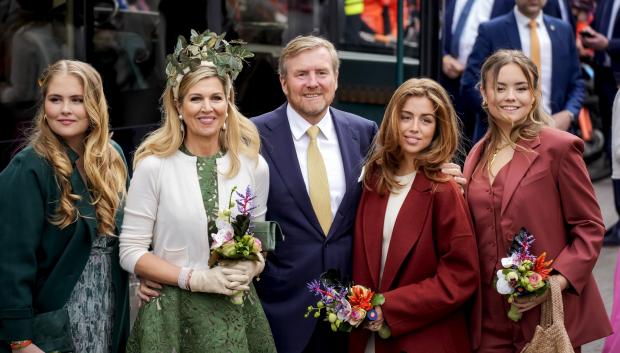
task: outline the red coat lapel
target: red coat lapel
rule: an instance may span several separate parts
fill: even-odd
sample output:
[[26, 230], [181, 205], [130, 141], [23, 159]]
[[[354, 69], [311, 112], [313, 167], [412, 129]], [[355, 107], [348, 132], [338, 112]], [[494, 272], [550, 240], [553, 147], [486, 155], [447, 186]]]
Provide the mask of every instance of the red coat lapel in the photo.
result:
[[518, 147], [516, 148], [508, 171], [509, 173], [507, 177], [502, 199], [501, 210], [501, 214], [503, 215], [514, 193], [525, 175], [535, 160], [538, 158], [539, 154], [535, 150], [540, 144], [540, 139], [538, 136], [532, 140], [528, 141], [523, 140], [518, 142]]
[[[432, 184], [421, 170], [416, 175], [411, 189], [399, 211], [392, 234], [382, 278], [380, 292], [384, 292], [388, 290], [395, 279], [404, 260], [418, 240], [422, 231], [431, 207], [432, 194], [431, 192]], [[382, 220], [381, 239], [383, 228], [383, 222]]]
[[366, 202], [362, 216], [364, 226], [361, 228], [364, 232], [362, 238], [367, 263], [372, 279], [372, 290], [378, 289], [381, 257], [382, 240], [384, 220], [389, 195], [381, 196], [376, 192], [372, 191], [364, 190]]
[[470, 183], [469, 182], [482, 156], [484, 149], [486, 137], [478, 143], [473, 147], [466, 159], [463, 170], [464, 177], [468, 182], [465, 188], [465, 193], [467, 194]]

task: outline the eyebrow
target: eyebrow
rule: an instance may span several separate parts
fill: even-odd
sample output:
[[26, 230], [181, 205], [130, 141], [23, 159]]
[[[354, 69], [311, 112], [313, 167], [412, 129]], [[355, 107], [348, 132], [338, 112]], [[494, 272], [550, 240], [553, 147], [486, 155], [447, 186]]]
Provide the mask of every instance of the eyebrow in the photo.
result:
[[[55, 93], [51, 93], [46, 96], [51, 97], [64, 97], [62, 96], [64, 95]], [[67, 96], [70, 98], [82, 98], [85, 96], [81, 94], [75, 94], [77, 95], [73, 95]]]

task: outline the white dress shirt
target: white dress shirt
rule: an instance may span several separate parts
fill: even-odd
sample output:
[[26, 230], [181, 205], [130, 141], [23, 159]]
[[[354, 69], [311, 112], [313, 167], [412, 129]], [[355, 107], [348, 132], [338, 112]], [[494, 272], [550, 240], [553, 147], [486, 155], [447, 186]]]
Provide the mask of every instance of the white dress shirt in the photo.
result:
[[[463, 33], [461, 34], [459, 46], [459, 55], [458, 60], [461, 64], [466, 65], [469, 56], [472, 50], [478, 35], [478, 28], [480, 23], [488, 21], [490, 18], [494, 2], [494, 0], [475, 0], [464, 26]], [[453, 34], [465, 4], [468, 0], [456, 0], [453, 20], [452, 25], [452, 29]]]
[[[346, 190], [346, 181], [344, 173], [344, 169], [338, 139], [335, 128], [329, 109], [326, 114], [317, 125], [320, 131], [317, 137], [317, 144], [325, 164], [330, 193], [332, 219], [342, 200]], [[294, 110], [289, 103], [287, 106], [287, 117], [292, 134], [297, 157], [304, 182], [306, 186], [306, 190], [309, 194], [307, 156], [307, 152], [310, 139], [306, 132], [312, 125]]]
[[[541, 66], [541, 74], [540, 81], [542, 93], [542, 104], [544, 111], [548, 114], [552, 114], [550, 101], [551, 97], [552, 73], [552, 46], [548, 31], [544, 24], [542, 10], [536, 18], [537, 26], [537, 32], [540, 44]], [[518, 11], [515, 5], [514, 12], [517, 23], [522, 50], [525, 55], [531, 58], [530, 33], [529, 23], [531, 19]]]

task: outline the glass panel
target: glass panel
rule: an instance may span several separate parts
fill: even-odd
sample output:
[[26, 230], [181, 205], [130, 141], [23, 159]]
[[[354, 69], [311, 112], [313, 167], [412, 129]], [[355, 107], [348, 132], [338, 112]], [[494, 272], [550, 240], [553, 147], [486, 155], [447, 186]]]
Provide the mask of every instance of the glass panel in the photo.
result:
[[62, 1], [20, 0], [16, 1], [0, 0], [0, 53], [3, 53], [0, 63], [0, 170], [4, 167], [18, 148], [24, 143], [22, 132], [28, 128], [35, 113], [34, 108], [40, 97], [37, 80], [46, 67], [60, 58], [73, 57], [73, 25], [69, 14], [73, 2]]
[[159, 120], [158, 101], [163, 91], [165, 79], [163, 75], [164, 49], [164, 37], [160, 34], [162, 26], [162, 18], [159, 12], [159, 0], [118, 0], [116, 1], [100, 1], [93, 8], [92, 40], [87, 41], [87, 59], [101, 74], [110, 110], [110, 119], [114, 134], [114, 138], [125, 149], [126, 155], [130, 154], [146, 132], [154, 128]]

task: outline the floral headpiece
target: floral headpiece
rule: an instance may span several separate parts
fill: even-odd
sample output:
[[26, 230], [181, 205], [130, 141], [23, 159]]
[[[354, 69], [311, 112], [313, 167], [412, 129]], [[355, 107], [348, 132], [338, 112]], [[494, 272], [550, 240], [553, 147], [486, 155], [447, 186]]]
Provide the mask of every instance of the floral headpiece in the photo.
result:
[[166, 57], [167, 64], [165, 69], [167, 77], [167, 86], [172, 87], [175, 98], [178, 98], [178, 89], [183, 76], [191, 71], [195, 71], [199, 66], [212, 66], [216, 68], [218, 76], [224, 78], [227, 76], [232, 80], [236, 79], [243, 67], [243, 61], [254, 56], [245, 46], [245, 42], [238, 40], [228, 41], [224, 40], [225, 33], [218, 35], [214, 32], [207, 30], [201, 34], [192, 29], [189, 43], [182, 35], [178, 37], [174, 52]]

